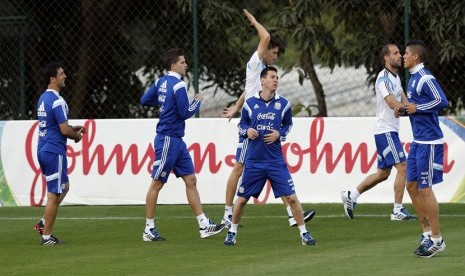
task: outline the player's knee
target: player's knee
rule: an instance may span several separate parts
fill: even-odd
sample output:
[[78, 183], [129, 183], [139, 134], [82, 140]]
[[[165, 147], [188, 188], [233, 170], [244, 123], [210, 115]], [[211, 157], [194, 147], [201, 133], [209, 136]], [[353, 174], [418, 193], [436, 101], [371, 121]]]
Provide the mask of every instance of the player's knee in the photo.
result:
[[406, 188], [409, 194], [412, 194], [417, 192], [418, 191], [417, 184], [416, 182], [408, 182], [407, 180], [406, 184]]

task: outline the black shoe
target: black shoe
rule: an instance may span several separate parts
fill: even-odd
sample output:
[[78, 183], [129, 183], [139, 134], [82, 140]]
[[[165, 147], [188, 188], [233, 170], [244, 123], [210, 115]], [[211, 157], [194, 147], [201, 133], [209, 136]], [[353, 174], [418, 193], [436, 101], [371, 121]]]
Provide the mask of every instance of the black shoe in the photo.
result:
[[[313, 218], [315, 214], [315, 210], [311, 209], [309, 211], [305, 211], [303, 214], [305, 223], [309, 221]], [[297, 223], [294, 217], [293, 216], [289, 216], [288, 218], [289, 220], [289, 224], [291, 227], [296, 226], [297, 226]]]
[[65, 243], [59, 240], [55, 237], [52, 235], [47, 239], [41, 238], [41, 245], [48, 246], [60, 245]]

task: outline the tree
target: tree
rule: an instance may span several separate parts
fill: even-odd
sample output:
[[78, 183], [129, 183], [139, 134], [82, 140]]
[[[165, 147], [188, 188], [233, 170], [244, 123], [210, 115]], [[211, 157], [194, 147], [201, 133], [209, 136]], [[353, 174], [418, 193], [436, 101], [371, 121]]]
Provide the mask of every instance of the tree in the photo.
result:
[[[457, 104], [463, 97], [465, 90], [458, 82], [462, 81], [465, 70], [465, 65], [462, 61], [465, 55], [465, 44], [462, 39], [465, 34], [465, 3], [458, 1], [437, 0], [439, 1], [419, 0], [410, 2], [409, 13], [410, 37], [423, 40], [427, 43], [430, 54], [426, 64], [437, 78], [452, 105], [447, 112], [455, 113]], [[358, 66], [363, 65], [367, 70], [369, 80], [374, 81], [378, 68], [382, 66], [378, 57], [380, 47], [387, 42], [396, 42], [400, 46], [405, 45], [404, 32], [405, 23], [402, 15], [404, 10], [403, 1], [399, 1], [391, 5], [386, 5], [386, 1], [378, 0], [369, 1], [357, 0], [350, 1], [324, 0], [325, 4], [331, 6], [334, 16], [334, 22], [337, 32], [336, 41], [340, 46], [343, 64]]]

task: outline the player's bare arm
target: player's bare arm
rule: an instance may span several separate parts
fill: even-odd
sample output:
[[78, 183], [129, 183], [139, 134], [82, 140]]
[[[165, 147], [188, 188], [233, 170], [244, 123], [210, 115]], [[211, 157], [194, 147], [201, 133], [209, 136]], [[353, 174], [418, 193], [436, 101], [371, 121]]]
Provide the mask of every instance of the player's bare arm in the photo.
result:
[[243, 105], [245, 101], [245, 97], [246, 93], [244, 92], [243, 92], [233, 107], [227, 107], [223, 109], [222, 117], [225, 118], [229, 118], [229, 122], [235, 114], [240, 110], [241, 110]]
[[404, 105], [400, 102], [397, 101], [393, 95], [389, 95], [384, 98], [386, 102], [389, 106], [391, 109], [395, 110], [396, 108], [399, 109], [404, 107]]
[[254, 16], [245, 9], [243, 9], [243, 11], [251, 25], [255, 28], [259, 37], [259, 43], [257, 47], [257, 50], [259, 58], [262, 59], [264, 56], [266, 52], [268, 45], [270, 41], [271, 37], [267, 30], [256, 20]]
[[68, 121], [65, 121], [59, 125], [61, 134], [68, 138], [73, 140], [77, 143], [78, 142], [82, 139], [82, 132], [84, 128], [81, 128], [76, 131], [68, 124]]

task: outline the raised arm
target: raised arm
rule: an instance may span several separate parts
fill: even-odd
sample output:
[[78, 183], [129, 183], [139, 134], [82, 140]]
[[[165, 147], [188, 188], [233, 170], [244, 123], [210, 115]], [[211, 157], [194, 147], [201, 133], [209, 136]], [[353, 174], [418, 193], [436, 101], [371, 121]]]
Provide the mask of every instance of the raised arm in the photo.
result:
[[264, 56], [266, 52], [271, 37], [267, 30], [256, 20], [254, 16], [245, 9], [243, 9], [243, 11], [251, 25], [255, 28], [259, 37], [259, 43], [257, 47], [258, 57], [259, 55], [260, 61]]

